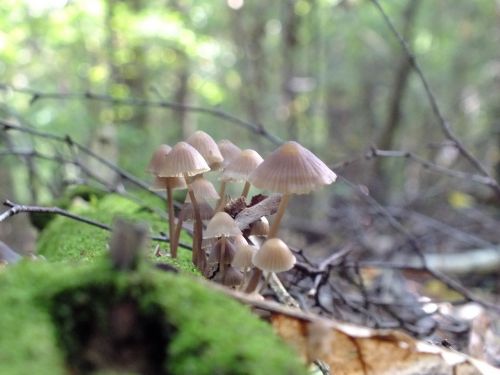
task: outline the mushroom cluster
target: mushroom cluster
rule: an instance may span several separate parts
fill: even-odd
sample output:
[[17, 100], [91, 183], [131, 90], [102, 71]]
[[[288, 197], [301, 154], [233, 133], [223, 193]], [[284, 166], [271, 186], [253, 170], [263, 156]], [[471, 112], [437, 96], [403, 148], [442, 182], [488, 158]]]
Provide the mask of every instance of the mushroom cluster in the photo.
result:
[[[180, 233], [185, 221], [193, 220], [192, 262], [206, 277], [229, 287], [233, 287], [251, 292], [256, 291], [264, 273], [267, 280], [272, 274], [289, 270], [295, 265], [295, 257], [284, 241], [277, 236], [280, 223], [292, 194], [306, 194], [322, 186], [332, 184], [336, 178], [335, 173], [310, 151], [296, 142], [291, 141], [285, 143], [264, 159], [256, 151], [248, 149], [242, 150], [227, 139], [217, 143], [205, 132], [197, 131], [187, 139], [173, 146], [161, 145], [153, 154], [147, 170], [155, 176], [151, 189], [166, 190], [169, 231], [170, 255], [176, 259]], [[242, 232], [234, 219], [237, 214], [226, 191], [227, 183], [244, 183], [240, 197], [235, 197], [245, 209], [251, 187], [281, 194], [280, 203], [271, 226], [265, 216], [259, 217]], [[185, 203], [175, 216], [172, 194], [173, 189], [188, 189]], [[219, 172], [221, 184], [218, 192], [204, 174], [212, 171]], [[260, 248], [253, 236], [265, 239]]]

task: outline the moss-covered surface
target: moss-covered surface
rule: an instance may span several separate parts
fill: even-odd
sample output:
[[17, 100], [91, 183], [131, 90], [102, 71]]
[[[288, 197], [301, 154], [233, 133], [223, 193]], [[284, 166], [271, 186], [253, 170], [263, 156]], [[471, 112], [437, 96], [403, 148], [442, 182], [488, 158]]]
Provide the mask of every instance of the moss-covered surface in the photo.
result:
[[[304, 374], [305, 370], [288, 348], [275, 337], [270, 327], [253, 316], [246, 308], [200, 284], [192, 276], [163, 272], [144, 265], [138, 271], [127, 273], [113, 271], [105, 259], [91, 263], [74, 265], [63, 263], [26, 262], [0, 272], [0, 374], [66, 374], [69, 368], [114, 370], [122, 372], [127, 371], [130, 357], [138, 359], [130, 363], [140, 364], [144, 355], [126, 347], [121, 351], [110, 337], [120, 337], [126, 329], [129, 320], [119, 311], [124, 306], [133, 306], [133, 319], [141, 329], [132, 333], [136, 344], [147, 337], [140, 332], [163, 326], [163, 338], [154, 338], [153, 343], [163, 343], [158, 360], [160, 365], [147, 373], [171, 374]], [[97, 354], [107, 351], [111, 354], [102, 359]], [[75, 361], [75, 354], [84, 363]], [[158, 351], [146, 355], [158, 356]], [[121, 360], [123, 353], [129, 353]]]
[[[31, 374], [84, 374], [92, 370], [94, 374], [119, 374], [136, 373], [160, 375], [165, 374], [303, 374], [307, 372], [295, 355], [273, 334], [271, 328], [252, 314], [247, 308], [208, 288], [200, 282], [190, 262], [191, 252], [180, 249], [179, 260], [174, 261], [167, 257], [156, 258], [151, 247], [148, 251], [148, 257], [141, 262], [138, 270], [127, 273], [114, 271], [109, 264], [106, 247], [110, 235], [107, 231], [62, 217], [57, 217], [46, 226], [39, 239], [39, 251], [48, 260], [35, 262], [26, 261], [14, 266], [0, 268], [0, 374], [18, 375]], [[70, 211], [111, 225], [114, 216], [147, 222], [155, 233], [167, 230], [165, 221], [133, 202], [117, 195], [108, 195], [101, 199], [91, 197], [88, 201], [75, 200], [69, 207]], [[159, 261], [173, 264], [184, 271], [179, 274], [161, 271], [150, 264]], [[168, 250], [168, 244], [161, 244], [162, 248]], [[187, 235], [182, 240], [189, 243]]]
[[[40, 236], [38, 243], [38, 253], [50, 261], [88, 262], [93, 260], [106, 252], [106, 246], [111, 233], [100, 228], [60, 216], [58, 216], [48, 224]], [[161, 232], [168, 232], [168, 225], [166, 221], [142, 206], [128, 199], [118, 195], [110, 194], [101, 199], [90, 199], [90, 201], [76, 200], [69, 207], [70, 211], [84, 217], [106, 224], [111, 225], [114, 218], [118, 216], [136, 222], [146, 222], [150, 228], [151, 234], [157, 234]], [[194, 272], [191, 262], [191, 252], [181, 248], [178, 252], [178, 260], [173, 260], [168, 257], [155, 258], [155, 261], [170, 263], [186, 271]], [[184, 232], [181, 236], [181, 242], [190, 244], [191, 238]], [[151, 246], [160, 245], [165, 251], [169, 251], [169, 243], [155, 243]], [[153, 258], [153, 247], [147, 249], [149, 256]], [[162, 204], [161, 200], [151, 197], [158, 204]]]

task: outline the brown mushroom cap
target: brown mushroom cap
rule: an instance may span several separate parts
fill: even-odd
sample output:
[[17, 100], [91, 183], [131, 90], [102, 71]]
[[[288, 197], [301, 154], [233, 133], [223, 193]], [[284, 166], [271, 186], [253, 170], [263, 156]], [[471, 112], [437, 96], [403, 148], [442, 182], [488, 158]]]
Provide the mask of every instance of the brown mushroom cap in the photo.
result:
[[224, 160], [222, 155], [216, 143], [211, 136], [206, 133], [202, 131], [197, 131], [186, 139], [186, 142], [198, 150], [200, 154], [204, 157], [209, 166], [214, 169], [218, 169]]
[[240, 285], [243, 281], [243, 276], [241, 272], [230, 266], [223, 272], [218, 272], [216, 276], [213, 279], [213, 281], [217, 282], [229, 287], [232, 287]]
[[171, 150], [172, 149], [169, 145], [165, 144], [162, 144], [154, 151], [147, 168], [147, 171], [155, 175], [157, 175], [161, 172], [162, 165], [166, 156]]
[[196, 199], [212, 200], [216, 200], [220, 198], [218, 193], [212, 183], [206, 179], [201, 175], [197, 175], [199, 176], [195, 176], [191, 182], [191, 186], [195, 195]]
[[161, 191], [166, 190], [167, 184], [172, 189], [186, 189], [187, 187], [186, 183], [184, 178], [178, 177], [163, 177], [155, 176], [155, 178], [150, 189], [154, 191]]
[[243, 234], [232, 217], [225, 212], [217, 212], [213, 217], [208, 224], [204, 234], [204, 238], [215, 238], [223, 236], [227, 237], [231, 237]]
[[273, 238], [267, 240], [257, 252], [253, 256], [252, 260], [253, 264], [264, 271], [275, 272], [277, 273], [286, 271], [290, 269], [294, 266], [296, 259], [286, 244], [281, 240], [277, 238]]
[[[213, 217], [214, 213], [214, 209], [206, 202], [202, 200], [198, 200], [198, 206], [201, 218], [202, 221], [209, 220]], [[192, 205], [189, 199], [189, 195], [187, 195], [185, 202], [181, 209], [184, 216], [184, 220], [194, 220], [194, 210]]]
[[291, 141], [284, 144], [268, 156], [254, 171], [249, 177], [249, 181], [256, 187], [261, 189], [273, 191], [285, 194], [306, 194], [322, 186], [333, 183], [336, 179], [336, 174], [331, 170], [317, 157], [313, 153], [294, 141]]
[[232, 266], [238, 269], [243, 269], [248, 268], [253, 266], [252, 258], [257, 250], [256, 246], [248, 245], [238, 246], [236, 252], [232, 261]]
[[[222, 243], [222, 239], [219, 239], [215, 244], [211, 250], [208, 259], [209, 264], [219, 263], [221, 255]], [[224, 257], [221, 262], [227, 265], [231, 264], [233, 260], [236, 253], [235, 247], [229, 241], [225, 240], [225, 246]]]
[[264, 159], [255, 151], [250, 149], [247, 149], [243, 151], [228, 164], [225, 168], [222, 174], [221, 179], [228, 181], [247, 181], [249, 175], [262, 163]]
[[261, 217], [260, 219], [255, 222], [251, 224], [251, 228], [250, 235], [257, 236], [267, 236], [269, 232], [270, 228], [269, 222], [266, 217]]
[[233, 143], [226, 139], [220, 140], [217, 144], [222, 155], [224, 159], [222, 163], [222, 167], [224, 168], [236, 157], [241, 153], [241, 149]]
[[192, 176], [209, 171], [210, 169], [202, 155], [192, 146], [185, 142], [178, 142], [166, 156], [160, 172], [158, 176], [165, 177], [182, 177], [185, 175]]
[[232, 241], [236, 248], [237, 248], [241, 246], [248, 245], [248, 242], [242, 234], [241, 234], [234, 237], [233, 237]]

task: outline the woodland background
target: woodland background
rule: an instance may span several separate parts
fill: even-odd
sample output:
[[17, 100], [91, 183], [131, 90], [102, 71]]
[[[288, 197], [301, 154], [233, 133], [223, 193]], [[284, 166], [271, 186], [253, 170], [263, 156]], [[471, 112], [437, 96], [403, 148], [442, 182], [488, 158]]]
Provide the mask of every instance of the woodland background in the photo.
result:
[[[70, 185], [86, 183], [104, 190], [134, 193], [135, 187], [122, 170], [142, 181], [151, 181], [144, 169], [154, 148], [161, 143], [173, 144], [200, 128], [219, 140], [227, 137], [242, 148], [254, 148], [265, 157], [281, 140], [296, 139], [321, 157], [341, 177], [332, 187], [304, 197], [294, 198], [285, 224], [290, 245], [304, 250], [313, 259], [322, 259], [344, 250], [348, 269], [383, 269], [378, 282], [365, 286], [362, 279], [376, 276], [338, 272], [339, 288], [352, 294], [354, 300], [331, 314], [367, 324], [371, 317], [386, 314], [386, 298], [413, 293], [462, 304], [472, 301], [494, 305], [499, 296], [500, 140], [500, 2], [496, 0], [457, 1], [447, 0], [364, 1], [360, 0], [203, 1], [175, 0], [85, 0], [3, 0], [0, 4], [0, 198], [28, 204], [49, 205]], [[34, 233], [20, 216], [0, 228], [1, 238], [19, 251], [34, 251]], [[435, 332], [419, 320], [408, 323], [412, 309], [395, 308], [391, 315], [395, 324], [422, 336]], [[71, 146], [74, 140], [121, 170], [112, 168]], [[66, 144], [40, 134], [72, 137]], [[28, 128], [36, 132], [12, 131], [12, 125]], [[297, 295], [309, 289], [297, 283]], [[352, 318], [348, 312], [353, 309], [361, 318]], [[400, 290], [393, 281], [405, 279]]]

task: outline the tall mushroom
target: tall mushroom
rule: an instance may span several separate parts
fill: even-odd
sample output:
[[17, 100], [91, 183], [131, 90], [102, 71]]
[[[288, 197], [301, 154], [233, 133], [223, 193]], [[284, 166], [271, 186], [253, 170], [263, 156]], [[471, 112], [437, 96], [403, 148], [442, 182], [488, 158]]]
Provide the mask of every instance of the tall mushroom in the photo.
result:
[[[195, 217], [195, 221], [193, 237], [193, 259], [200, 259], [201, 248], [202, 222], [196, 199], [191, 186], [190, 176], [194, 176], [209, 171], [210, 169], [202, 155], [192, 146], [185, 142], [178, 142], [166, 156], [159, 176], [170, 177], [184, 177], [188, 186], [188, 191], [193, 207]], [[203, 266], [195, 264], [198, 268]]]
[[232, 181], [244, 181], [245, 183], [241, 196], [245, 198], [247, 197], [250, 187], [250, 183], [248, 180], [249, 175], [263, 162], [263, 158], [255, 151], [250, 149], [247, 149], [243, 151], [228, 164], [225, 168], [222, 174], [222, 179]]
[[170, 251], [173, 258], [177, 258], [177, 247], [175, 243], [175, 217], [174, 212], [172, 190], [175, 189], [182, 189], [187, 187], [183, 178], [175, 177], [160, 177], [160, 175], [166, 156], [172, 149], [169, 145], [162, 144], [154, 151], [147, 168], [148, 172], [152, 173], [155, 177], [152, 187], [152, 190], [166, 190], [167, 196], [167, 207], [169, 226], [169, 231]]
[[282, 194], [282, 196], [278, 210], [269, 232], [269, 239], [276, 236], [279, 226], [289, 200], [290, 194], [306, 194], [322, 186], [333, 183], [336, 179], [336, 174], [329, 168], [316, 156], [310, 151], [294, 141], [289, 141], [281, 146], [267, 157], [254, 171], [249, 177], [249, 181], [257, 188], [278, 192]]

